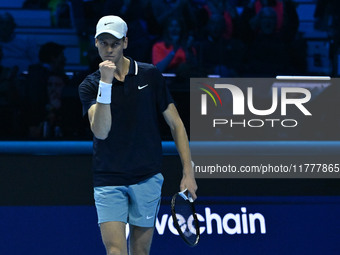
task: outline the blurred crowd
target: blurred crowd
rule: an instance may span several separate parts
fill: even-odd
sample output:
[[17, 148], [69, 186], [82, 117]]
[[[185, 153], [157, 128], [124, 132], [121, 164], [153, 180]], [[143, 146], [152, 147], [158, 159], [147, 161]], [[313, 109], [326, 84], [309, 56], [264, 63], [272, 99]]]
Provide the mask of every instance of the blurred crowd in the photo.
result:
[[[94, 43], [95, 26], [99, 18], [105, 15], [118, 15], [127, 21], [129, 44], [125, 54], [139, 61], [153, 63], [161, 72], [175, 74], [171, 81], [176, 88], [181, 87], [184, 94], [188, 87], [190, 77], [206, 77], [210, 75], [217, 75], [221, 77], [274, 77], [279, 74], [306, 75], [306, 43], [302, 35], [298, 32], [299, 18], [296, 9], [296, 3], [292, 0], [114, 0], [83, 1], [79, 0], [68, 1], [62, 0], [26, 0], [23, 9], [47, 9], [51, 11], [52, 26], [58, 28], [75, 27], [84, 58], [81, 62], [88, 67], [84, 71], [65, 70], [66, 58], [64, 52], [65, 46], [52, 41], [37, 47], [36, 41], [17, 39], [15, 34], [16, 24], [12, 16], [7, 13], [0, 14], [0, 114], [3, 121], [0, 130], [0, 139], [60, 139], [65, 140], [90, 139], [91, 135], [86, 120], [82, 117], [80, 104], [77, 93], [77, 87], [86, 75], [96, 70], [100, 61]], [[323, 29], [325, 16], [329, 17], [329, 5], [324, 6], [324, 2], [338, 2], [329, 0], [317, 2], [316, 27]], [[25, 60], [26, 65], [19, 62]], [[72, 76], [66, 73], [72, 71]]]
[[[292, 0], [251, 0], [247, 1], [225, 0], [121, 0], [116, 1], [102, 1], [102, 7], [96, 1], [84, 8], [83, 18], [77, 18], [84, 21], [79, 23], [78, 30], [87, 38], [93, 36], [95, 25], [99, 17], [110, 14], [121, 16], [127, 21], [129, 28], [129, 47], [125, 53], [140, 61], [151, 62], [157, 66], [161, 72], [175, 73], [178, 78], [201, 77], [211, 74], [219, 75], [224, 77], [265, 76], [271, 77], [278, 73], [287, 73], [296, 74], [305, 72], [305, 60], [303, 43], [298, 33], [299, 21], [295, 4]], [[94, 12], [95, 8], [101, 11]]]

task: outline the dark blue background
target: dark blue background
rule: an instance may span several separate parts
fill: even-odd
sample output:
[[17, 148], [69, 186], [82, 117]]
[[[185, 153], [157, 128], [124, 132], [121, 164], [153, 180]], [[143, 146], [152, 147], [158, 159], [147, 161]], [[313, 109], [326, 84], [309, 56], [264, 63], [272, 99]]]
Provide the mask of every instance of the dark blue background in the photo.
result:
[[[338, 238], [340, 231], [340, 222], [338, 218], [340, 214], [340, 197], [240, 197], [236, 198], [224, 197], [204, 197], [197, 200], [197, 212], [204, 216], [205, 207], [209, 207], [212, 213], [217, 213], [222, 217], [228, 213], [241, 213], [241, 207], [247, 207], [247, 213], [260, 213], [264, 216], [266, 225], [266, 234], [261, 234], [257, 224], [255, 234], [240, 234], [230, 235], [223, 231], [223, 234], [217, 234], [216, 225], [213, 220], [213, 234], [202, 233], [199, 245], [193, 248], [189, 247], [177, 236], [171, 233], [167, 225], [163, 235], [159, 235], [156, 229], [151, 254], [222, 254], [339, 254]], [[106, 254], [101, 242], [99, 229], [96, 222], [96, 214], [94, 206], [1, 206], [0, 211], [0, 254], [48, 254], [52, 255], [67, 254]], [[158, 219], [161, 220], [162, 215], [166, 214], [170, 215], [169, 197], [163, 199]], [[204, 221], [201, 225], [206, 226]]]
[[[0, 142], [0, 255], [43, 254], [55, 255], [106, 254], [102, 244], [93, 199], [91, 168], [91, 142]], [[328, 179], [220, 179], [197, 179], [198, 188], [197, 212], [204, 216], [206, 207], [210, 208], [212, 213], [217, 213], [222, 217], [228, 213], [241, 214], [241, 207], [247, 207], [247, 213], [261, 213], [265, 219], [266, 234], [261, 234], [257, 225], [255, 234], [217, 234], [215, 222], [213, 222], [213, 234], [203, 233], [199, 245], [193, 248], [187, 246], [180, 237], [172, 234], [166, 226], [164, 236], [155, 231], [151, 254], [205, 254], [212, 255], [237, 254], [281, 255], [292, 254], [340, 254], [338, 239], [340, 231], [340, 187], [338, 178]], [[320, 162], [324, 160], [329, 163], [338, 163], [340, 151], [338, 142], [266, 142], [260, 143], [244, 142], [227, 144], [231, 147], [225, 155], [240, 162], [249, 157], [249, 152], [261, 159], [265, 160], [271, 150], [277, 154], [279, 162], [297, 157], [306, 162]], [[165, 180], [163, 187], [163, 198], [158, 219], [167, 214], [170, 218], [170, 197], [178, 191], [181, 175], [181, 163], [172, 143], [163, 143], [164, 155], [164, 166], [163, 173]], [[256, 150], [251, 149], [256, 145]]]

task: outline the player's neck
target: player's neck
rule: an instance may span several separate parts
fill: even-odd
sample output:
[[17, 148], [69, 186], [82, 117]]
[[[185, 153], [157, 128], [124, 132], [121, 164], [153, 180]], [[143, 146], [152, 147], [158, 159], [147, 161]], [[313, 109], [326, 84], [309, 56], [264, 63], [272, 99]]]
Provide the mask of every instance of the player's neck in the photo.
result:
[[115, 74], [115, 78], [120, 81], [124, 81], [125, 80], [125, 76], [128, 74], [130, 65], [130, 60], [127, 58], [123, 56], [119, 62], [117, 64], [117, 68]]

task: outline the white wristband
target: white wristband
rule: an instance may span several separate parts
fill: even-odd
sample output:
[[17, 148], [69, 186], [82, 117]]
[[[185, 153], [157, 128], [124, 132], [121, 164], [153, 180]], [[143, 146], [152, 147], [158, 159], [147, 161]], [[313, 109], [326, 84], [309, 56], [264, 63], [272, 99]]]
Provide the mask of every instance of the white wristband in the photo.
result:
[[107, 83], [100, 81], [99, 80], [99, 85], [98, 89], [97, 100], [98, 103], [106, 104], [110, 104], [111, 102], [111, 94], [112, 84]]

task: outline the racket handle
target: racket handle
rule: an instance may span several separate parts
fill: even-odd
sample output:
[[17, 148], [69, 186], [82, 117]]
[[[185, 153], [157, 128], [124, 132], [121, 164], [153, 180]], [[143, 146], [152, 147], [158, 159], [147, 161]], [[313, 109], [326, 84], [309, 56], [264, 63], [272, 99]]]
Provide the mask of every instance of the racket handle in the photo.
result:
[[190, 193], [188, 191], [188, 195], [184, 194], [187, 192], [187, 189], [184, 190], [180, 192], [179, 193], [179, 194], [183, 199], [188, 200], [190, 201], [188, 202], [193, 202], [193, 199]]
[[192, 204], [194, 201], [190, 193], [188, 193], [188, 199]]

